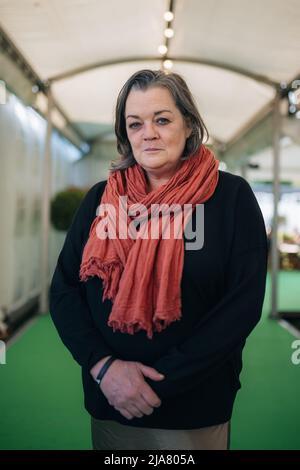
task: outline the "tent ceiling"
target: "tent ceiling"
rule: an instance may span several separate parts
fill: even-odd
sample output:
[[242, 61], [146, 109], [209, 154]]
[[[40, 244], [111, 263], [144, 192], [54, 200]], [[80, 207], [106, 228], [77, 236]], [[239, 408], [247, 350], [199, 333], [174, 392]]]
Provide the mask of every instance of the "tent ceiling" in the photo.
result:
[[[192, 89], [200, 111], [203, 115], [209, 129], [218, 140], [223, 141], [229, 140], [244, 121], [250, 119], [258, 107], [262, 107], [275, 95], [272, 88], [231, 72], [205, 66], [196, 66], [178, 62], [173, 69], [184, 76]], [[160, 62], [147, 62], [123, 64], [97, 69], [54, 83], [53, 87], [54, 93], [57, 99], [73, 118], [75, 122], [85, 123], [87, 129], [87, 123], [96, 125], [99, 121], [107, 125], [113, 121], [114, 107], [119, 89], [129, 76], [139, 68], [159, 68]], [[238, 99], [235, 99], [238, 90], [240, 89]], [[86, 84], [82, 90], [82, 83]], [[246, 89], [247, 93], [241, 92]]]
[[[45, 80], [80, 67], [110, 61], [117, 64], [97, 68], [54, 82], [53, 87], [54, 97], [71, 121], [78, 126], [86, 138], [93, 138], [103, 131], [107, 133], [113, 122], [113, 110], [118, 92], [128, 77], [134, 72], [142, 68], [160, 68], [156, 47], [164, 41], [163, 31], [165, 26], [162, 13], [167, 10], [169, 2], [162, 0], [109, 0], [0, 0], [0, 25], [41, 78]], [[202, 115], [211, 134], [219, 141], [229, 142], [251, 118], [274, 97], [274, 88], [229, 70], [240, 69], [246, 71], [251, 75], [260, 75], [273, 82], [290, 81], [300, 72], [300, 5], [298, 0], [288, 0], [284, 2], [276, 0], [213, 0], [176, 0], [174, 10], [175, 18], [173, 24], [175, 34], [170, 43], [169, 56], [199, 62], [198, 64], [175, 60], [174, 69], [185, 77], [195, 97]], [[228, 69], [217, 68], [224, 64]], [[118, 62], [127, 58], [127, 63]], [[208, 67], [207, 62], [216, 65]]]
[[275, 0], [214, 0], [210, 1], [189, 0], [176, 2], [176, 13], [174, 23], [175, 34], [171, 44], [171, 54], [199, 57], [204, 60], [212, 60], [241, 68], [257, 74], [261, 74], [275, 81], [291, 81], [299, 71], [300, 45], [299, 41], [300, 35], [300, 5], [298, 0], [289, 0], [285, 1]]

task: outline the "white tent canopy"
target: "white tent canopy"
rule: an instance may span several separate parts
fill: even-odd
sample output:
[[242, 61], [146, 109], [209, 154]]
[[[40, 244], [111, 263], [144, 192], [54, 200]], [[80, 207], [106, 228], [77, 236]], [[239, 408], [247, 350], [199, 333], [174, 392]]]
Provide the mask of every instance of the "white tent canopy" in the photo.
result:
[[[40, 78], [45, 81], [53, 79], [52, 91], [54, 98], [71, 122], [76, 125], [85, 139], [94, 138], [112, 127], [114, 106], [118, 92], [128, 77], [137, 70], [144, 68], [160, 68], [162, 59], [157, 50], [158, 46], [164, 42], [164, 30], [167, 24], [162, 15], [169, 7], [169, 0], [112, 0], [108, 2], [99, 0], [0, 0], [0, 25]], [[243, 0], [177, 0], [172, 2], [174, 37], [169, 40], [168, 58], [175, 60], [173, 70], [182, 74], [191, 88], [210, 133], [218, 142], [229, 143], [261, 109], [274, 98], [275, 88], [280, 82], [290, 82], [298, 75], [300, 67], [300, 9], [298, 0], [254, 0], [250, 2]]]

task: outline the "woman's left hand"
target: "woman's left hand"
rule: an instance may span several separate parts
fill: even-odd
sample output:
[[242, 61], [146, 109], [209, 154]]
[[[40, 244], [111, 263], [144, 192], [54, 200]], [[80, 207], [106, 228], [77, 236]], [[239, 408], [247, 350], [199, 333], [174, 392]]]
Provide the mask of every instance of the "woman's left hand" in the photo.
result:
[[145, 380], [144, 377], [147, 377], [153, 380], [161, 380], [165, 377], [153, 368], [136, 361], [124, 361], [117, 358], [109, 368], [102, 380], [100, 386], [101, 390], [108, 400], [110, 404], [126, 418], [131, 419], [135, 417], [141, 417], [144, 415], [150, 415], [153, 411], [155, 407], [159, 407], [162, 404], [160, 399]]

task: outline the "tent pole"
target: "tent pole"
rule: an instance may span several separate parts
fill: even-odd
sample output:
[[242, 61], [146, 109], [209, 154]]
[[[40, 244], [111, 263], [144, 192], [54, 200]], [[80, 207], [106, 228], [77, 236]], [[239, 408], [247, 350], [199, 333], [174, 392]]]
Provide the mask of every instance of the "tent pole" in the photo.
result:
[[273, 215], [271, 237], [271, 277], [272, 281], [271, 292], [271, 309], [270, 318], [278, 318], [278, 283], [279, 263], [278, 240], [278, 207], [280, 195], [280, 143], [281, 127], [280, 104], [281, 95], [279, 91], [277, 91], [274, 103], [273, 118], [273, 196], [274, 200], [273, 205]]
[[241, 176], [245, 179], [247, 179], [247, 162], [243, 162], [241, 165], [240, 169], [241, 171]]
[[47, 122], [45, 142], [45, 149], [43, 167], [41, 202], [41, 257], [40, 264], [41, 286], [39, 305], [39, 313], [44, 314], [48, 313], [48, 304], [49, 260], [49, 240], [50, 218], [50, 208], [51, 186], [51, 147], [52, 123], [51, 117], [53, 106], [53, 99], [50, 84], [47, 90], [48, 105], [47, 112]]

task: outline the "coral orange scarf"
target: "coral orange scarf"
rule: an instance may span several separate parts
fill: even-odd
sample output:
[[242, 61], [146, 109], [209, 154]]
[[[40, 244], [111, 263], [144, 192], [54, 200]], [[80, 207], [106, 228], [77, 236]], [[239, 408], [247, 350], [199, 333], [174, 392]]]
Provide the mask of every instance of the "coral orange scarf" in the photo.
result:
[[[115, 231], [116, 237], [99, 238], [99, 223], [103, 222], [107, 212], [97, 216], [91, 227], [88, 240], [84, 248], [80, 272], [80, 278], [83, 282], [96, 275], [103, 280], [103, 300], [111, 299], [113, 304], [108, 323], [115, 330], [132, 334], [140, 330], [146, 330], [148, 338], [152, 338], [154, 331], [160, 332], [172, 322], [181, 319], [181, 281], [184, 257], [184, 248], [183, 231], [186, 224], [181, 224], [181, 237], [172, 236], [174, 228], [174, 217], [170, 217], [170, 239], [163, 238], [161, 231], [158, 238], [142, 238], [142, 233], [152, 233], [149, 226], [151, 206], [155, 204], [178, 204], [182, 207], [186, 204], [192, 204], [192, 208], [208, 200], [214, 192], [218, 181], [218, 162], [210, 150], [202, 145], [197, 153], [184, 161], [181, 166], [166, 184], [151, 192], [147, 193], [147, 182], [144, 171], [138, 163], [126, 170], [116, 171], [110, 175], [100, 204], [110, 204], [115, 208], [105, 220], [114, 220], [114, 230], [109, 230], [110, 235]], [[146, 208], [146, 217], [141, 225], [141, 236], [134, 239], [126, 235], [123, 224], [122, 235], [120, 227], [119, 196], [126, 196], [129, 209], [132, 204], [143, 204]], [[129, 215], [125, 226], [132, 234], [132, 216]]]

